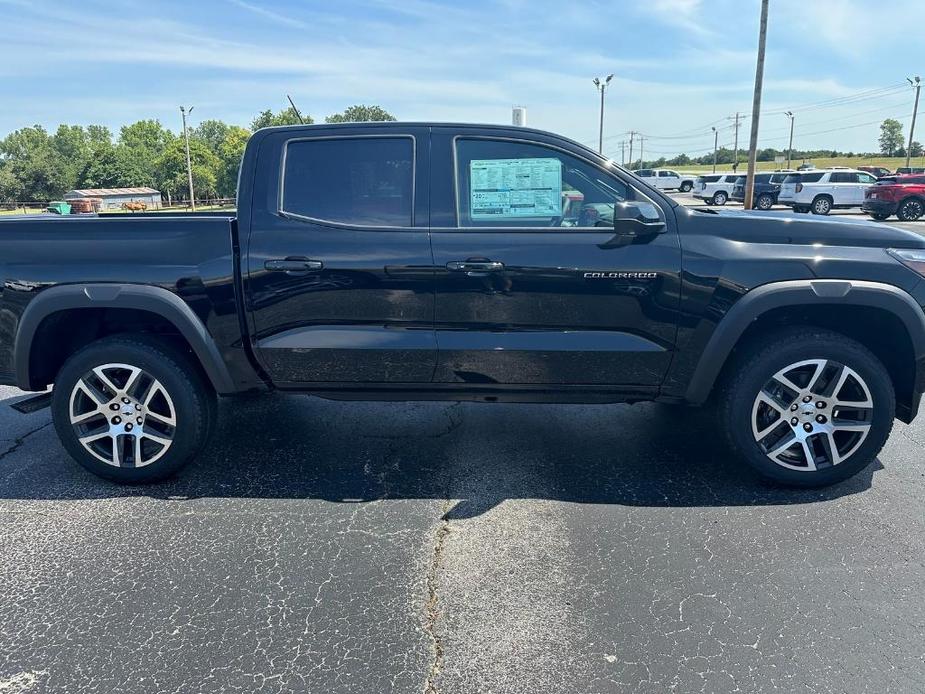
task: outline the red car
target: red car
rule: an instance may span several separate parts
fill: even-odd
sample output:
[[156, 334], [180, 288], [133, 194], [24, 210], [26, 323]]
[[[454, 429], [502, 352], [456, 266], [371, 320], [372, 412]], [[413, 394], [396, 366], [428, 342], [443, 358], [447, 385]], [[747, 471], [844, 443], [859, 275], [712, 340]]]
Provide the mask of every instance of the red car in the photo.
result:
[[866, 189], [862, 210], [868, 213], [875, 219], [884, 220], [894, 214], [902, 221], [914, 221], [922, 218], [925, 213], [925, 175], [917, 174], [886, 177], [880, 180], [874, 185]]

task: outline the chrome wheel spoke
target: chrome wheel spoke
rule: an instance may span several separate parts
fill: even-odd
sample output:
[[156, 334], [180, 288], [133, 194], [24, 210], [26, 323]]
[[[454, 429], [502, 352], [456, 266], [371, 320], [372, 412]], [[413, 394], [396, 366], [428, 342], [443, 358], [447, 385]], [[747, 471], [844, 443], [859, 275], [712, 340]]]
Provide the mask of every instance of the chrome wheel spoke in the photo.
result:
[[800, 442], [804, 459], [808, 469], [812, 471], [816, 470], [815, 458], [808, 439], [804, 439]]
[[75, 391], [79, 391], [88, 397], [96, 404], [97, 408], [103, 407], [107, 400], [104, 395], [100, 393], [90, 386], [82, 379], [80, 379], [75, 387]]
[[111, 390], [111, 395], [114, 396], [120, 392], [120, 388], [112, 381], [106, 373], [107, 367], [95, 367], [93, 372], [96, 376], [107, 388]]
[[176, 420], [172, 413], [170, 416], [165, 416], [153, 411], [148, 410], [146, 414], [146, 419], [154, 420], [161, 423], [172, 427], [176, 426]]
[[152, 433], [148, 431], [143, 431], [140, 436], [136, 437], [140, 440], [143, 439], [147, 439], [159, 444], [165, 447], [169, 446], [173, 441], [169, 438]]

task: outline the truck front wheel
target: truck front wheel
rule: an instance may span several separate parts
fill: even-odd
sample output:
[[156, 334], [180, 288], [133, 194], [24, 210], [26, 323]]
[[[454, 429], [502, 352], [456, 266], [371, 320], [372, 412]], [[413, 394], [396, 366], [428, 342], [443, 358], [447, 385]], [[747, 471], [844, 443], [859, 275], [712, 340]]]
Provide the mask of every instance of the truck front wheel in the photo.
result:
[[693, 187], [692, 183], [688, 181], [685, 181], [681, 183], [679, 190], [683, 193], [687, 193], [691, 191]]
[[733, 362], [721, 391], [719, 406], [721, 423], [732, 448], [749, 465], [765, 478], [792, 486], [822, 487], [850, 478], [868, 466], [883, 447], [890, 433], [895, 413], [895, 396], [891, 379], [885, 367], [866, 347], [840, 334], [828, 330], [807, 327], [784, 330], [741, 351]]
[[74, 354], [63, 366], [55, 382], [52, 400], [52, 417], [60, 440], [71, 457], [94, 474], [119, 483], [150, 483], [169, 477], [196, 456], [207, 442], [216, 418], [216, 399], [213, 391], [190, 358], [167, 341], [147, 336], [116, 336], [94, 342]]

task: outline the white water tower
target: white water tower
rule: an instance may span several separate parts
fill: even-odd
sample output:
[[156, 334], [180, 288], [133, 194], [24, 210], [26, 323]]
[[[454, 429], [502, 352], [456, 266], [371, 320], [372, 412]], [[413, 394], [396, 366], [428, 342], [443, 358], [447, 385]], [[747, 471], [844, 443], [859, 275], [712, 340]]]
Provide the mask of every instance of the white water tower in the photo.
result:
[[512, 110], [512, 123], [514, 126], [525, 127], [527, 124], [527, 114], [526, 107], [522, 106], [514, 106]]

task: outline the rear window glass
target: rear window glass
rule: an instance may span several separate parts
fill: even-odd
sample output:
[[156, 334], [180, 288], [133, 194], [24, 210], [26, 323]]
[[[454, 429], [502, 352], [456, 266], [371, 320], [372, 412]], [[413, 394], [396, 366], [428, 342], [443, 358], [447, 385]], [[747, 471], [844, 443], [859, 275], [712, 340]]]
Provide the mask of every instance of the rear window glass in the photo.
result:
[[819, 182], [822, 178], [824, 176], [824, 172], [819, 172], [815, 173], [808, 173], [800, 174], [796, 180], [802, 183], [808, 183]]
[[770, 183], [781, 183], [785, 181], [789, 174], [773, 174], [770, 179]]
[[414, 141], [409, 137], [360, 137], [294, 141], [287, 144], [281, 209], [290, 213], [318, 220], [350, 225], [404, 227], [412, 226]]
[[721, 176], [715, 175], [709, 175], [707, 176], [703, 176], [702, 178], [703, 182], [708, 183], [714, 183], [720, 180]]

